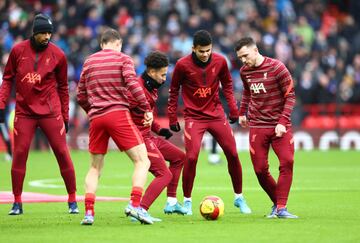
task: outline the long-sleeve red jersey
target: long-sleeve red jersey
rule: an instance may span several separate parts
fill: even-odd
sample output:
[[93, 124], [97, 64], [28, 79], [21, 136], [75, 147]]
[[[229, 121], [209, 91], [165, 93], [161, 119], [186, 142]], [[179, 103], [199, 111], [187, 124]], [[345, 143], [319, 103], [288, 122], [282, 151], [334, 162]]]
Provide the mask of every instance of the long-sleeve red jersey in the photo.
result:
[[139, 130], [142, 134], [143, 137], [147, 137], [151, 135], [151, 131], [156, 132], [154, 133], [158, 134], [161, 127], [156, 121], [156, 102], [158, 98], [158, 89], [153, 88], [150, 92], [145, 86], [144, 83], [144, 79], [140, 76], [138, 79], [139, 84], [142, 88], [144, 91], [147, 100], [150, 106], [150, 108], [154, 115], [154, 119], [151, 127], [146, 127], [143, 125], [144, 115], [145, 110], [142, 109], [139, 105], [138, 101], [135, 99], [130, 95], [129, 94], [129, 99], [131, 116], [134, 122]]
[[169, 91], [168, 110], [169, 121], [170, 125], [177, 123], [177, 112], [179, 91], [181, 86], [181, 93], [185, 107], [184, 112], [184, 117], [190, 117], [196, 120], [205, 120], [224, 119], [224, 111], [219, 96], [219, 88], [220, 84], [230, 110], [230, 117], [237, 117], [238, 111], [235, 98], [233, 92], [233, 82], [225, 58], [219, 54], [215, 53], [212, 53], [211, 59], [208, 65], [201, 67], [195, 64], [191, 54], [179, 59], [175, 66]]
[[266, 57], [260, 66], [254, 68], [248, 67], [244, 65], [240, 70], [241, 79], [244, 87], [239, 112], [240, 116], [247, 114], [250, 127], [273, 127], [279, 124], [286, 126], [291, 126], [291, 113], [295, 104], [295, 95], [293, 81], [289, 72], [283, 63], [278, 60]]
[[9, 58], [4, 71], [3, 80], [0, 91], [0, 109], [4, 109], [11, 91], [12, 86], [15, 82], [16, 92], [16, 107], [15, 111], [17, 116], [44, 117], [53, 117], [62, 114], [64, 121], [68, 121], [69, 117], [68, 113], [69, 109], [69, 98], [67, 72], [67, 63], [66, 58], [62, 50], [50, 42], [45, 50], [37, 52], [31, 45], [30, 40], [26, 40], [19, 43], [13, 47], [10, 53]]
[[77, 93], [77, 100], [81, 107], [88, 113], [89, 119], [92, 119], [110, 112], [118, 110], [129, 110], [129, 103], [127, 93], [129, 91], [142, 109], [149, 111], [150, 107], [142, 89], [138, 82], [134, 68], [134, 64], [131, 58], [123, 53], [108, 49], [104, 49], [92, 55], [85, 61], [78, 86]]

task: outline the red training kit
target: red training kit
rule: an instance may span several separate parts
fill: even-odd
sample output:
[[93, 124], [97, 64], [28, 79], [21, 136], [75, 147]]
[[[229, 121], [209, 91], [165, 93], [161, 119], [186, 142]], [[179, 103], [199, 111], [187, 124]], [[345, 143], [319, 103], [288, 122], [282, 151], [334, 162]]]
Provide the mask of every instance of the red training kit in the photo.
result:
[[204, 68], [199, 66], [194, 63], [192, 55], [188, 55], [178, 60], [173, 73], [171, 84], [169, 92], [168, 111], [169, 121], [170, 125], [177, 123], [177, 113], [178, 99], [180, 86], [182, 87], [181, 92], [185, 108], [184, 113], [184, 117], [190, 117], [195, 120], [208, 120], [210, 121], [223, 119], [224, 115], [224, 111], [219, 96], [219, 88], [220, 84], [230, 110], [230, 117], [237, 117], [238, 112], [235, 98], [233, 92], [233, 82], [225, 58], [217, 53], [213, 53], [209, 64]]
[[123, 53], [108, 49], [104, 49], [92, 55], [85, 61], [78, 86], [77, 95], [77, 99], [79, 104], [88, 114], [90, 120], [96, 117], [101, 116], [114, 111], [121, 110], [127, 110], [129, 107], [127, 92], [129, 91], [135, 99], [139, 102], [139, 106], [145, 110], [150, 110], [149, 106], [145, 98], [141, 88], [138, 84], [133, 62], [131, 58]]
[[20, 201], [26, 169], [26, 164], [30, 146], [36, 127], [40, 127], [46, 136], [55, 155], [60, 168], [61, 174], [65, 182], [67, 191], [71, 198], [75, 198], [76, 186], [75, 174], [73, 166], [66, 143], [66, 134], [64, 122], [68, 122], [69, 100], [67, 73], [67, 63], [66, 58], [61, 49], [51, 43], [42, 51], [37, 51], [32, 46], [30, 40], [26, 40], [16, 44], [12, 49], [8, 61], [4, 70], [3, 80], [0, 91], [0, 109], [4, 109], [12, 87], [14, 84], [16, 89], [16, 102], [14, 126], [14, 153], [11, 171], [13, 192], [16, 201]]
[[221, 84], [222, 91], [226, 99], [230, 112], [229, 116], [233, 118], [238, 118], [238, 112], [235, 98], [233, 92], [233, 83], [225, 58], [217, 53], [212, 53], [211, 58], [207, 64], [203, 66], [197, 64], [195, 54], [193, 53], [178, 60], [174, 69], [172, 80], [169, 92], [168, 112], [169, 122], [171, 126], [177, 123], [177, 109], [179, 92], [181, 87], [181, 94], [185, 108], [184, 112], [185, 124], [184, 131], [186, 154], [186, 159], [183, 172], [183, 189], [185, 197], [191, 197], [196, 171], [196, 166], [201, 146], [203, 134], [207, 131], [212, 134], [223, 150], [228, 162], [228, 169], [233, 185], [234, 193], [242, 193], [242, 174], [240, 161], [236, 149], [236, 145], [232, 130], [225, 117], [224, 111], [219, 96], [219, 89]]
[[290, 121], [291, 113], [295, 104], [295, 97], [293, 81], [289, 72], [284, 65], [278, 60], [265, 57], [265, 59], [259, 67], [254, 68], [243, 66], [240, 71], [244, 87], [239, 114], [241, 116], [247, 114], [250, 127], [274, 127], [279, 123], [285, 126], [289, 126], [291, 125]]
[[[240, 115], [245, 115], [247, 111], [250, 129], [250, 152], [253, 166], [259, 182], [275, 205], [285, 206], [287, 202], [293, 176], [294, 150], [293, 138], [291, 128], [291, 113], [295, 104], [295, 96], [293, 82], [291, 75], [283, 63], [275, 59], [265, 57], [263, 63], [257, 67], [249, 67], [244, 65], [240, 71], [244, 87], [242, 99], [240, 107]], [[274, 180], [269, 171], [268, 156], [270, 145], [271, 145], [278, 158], [280, 163], [279, 170], [279, 177], [277, 182]], [[287, 132], [281, 137], [276, 137], [275, 132], [275, 125], [282, 124], [287, 128]]]
[[[154, 201], [161, 193], [166, 186], [167, 188], [167, 196], [172, 197], [176, 197], [176, 192], [180, 175], [182, 170], [185, 158], [185, 153], [167, 140], [152, 134], [151, 129], [154, 133], [158, 134], [161, 128], [159, 124], [156, 121], [156, 101], [158, 97], [158, 90], [153, 87], [150, 91], [144, 84], [144, 78], [139, 77], [139, 83], [143, 89], [147, 100], [149, 103], [155, 118], [151, 127], [143, 127], [144, 111], [138, 106], [138, 102], [133, 98], [129, 98], [131, 115], [134, 121], [141, 133], [144, 139], [148, 154], [148, 157], [151, 163], [149, 170], [155, 177], [146, 190], [142, 198], [140, 206], [147, 210], [148, 210]], [[166, 164], [165, 161], [169, 161], [169, 169]]]

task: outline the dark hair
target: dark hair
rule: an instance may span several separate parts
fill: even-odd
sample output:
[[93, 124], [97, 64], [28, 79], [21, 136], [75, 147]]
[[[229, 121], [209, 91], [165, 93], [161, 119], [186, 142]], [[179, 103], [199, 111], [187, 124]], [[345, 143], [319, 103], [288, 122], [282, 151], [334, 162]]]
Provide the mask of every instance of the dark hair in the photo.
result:
[[169, 66], [169, 61], [167, 56], [163, 53], [159, 51], [154, 51], [150, 53], [149, 53], [145, 59], [144, 62], [145, 66], [146, 64], [147, 69], [151, 68], [158, 69]]
[[122, 41], [121, 37], [119, 33], [119, 32], [114, 29], [110, 28], [107, 28], [102, 34], [100, 40], [100, 45], [105, 44], [107, 44], [109, 42], [113, 42], [117, 40], [118, 40]]
[[241, 39], [236, 42], [235, 45], [234, 50], [235, 48], [235, 52], [239, 51], [242, 47], [247, 46], [256, 45], [255, 41], [250, 37], [245, 37]]
[[196, 32], [195, 33], [193, 37], [193, 46], [195, 47], [199, 45], [200, 46], [206, 46], [212, 44], [212, 40], [211, 35], [208, 31], [204, 30], [200, 30]]

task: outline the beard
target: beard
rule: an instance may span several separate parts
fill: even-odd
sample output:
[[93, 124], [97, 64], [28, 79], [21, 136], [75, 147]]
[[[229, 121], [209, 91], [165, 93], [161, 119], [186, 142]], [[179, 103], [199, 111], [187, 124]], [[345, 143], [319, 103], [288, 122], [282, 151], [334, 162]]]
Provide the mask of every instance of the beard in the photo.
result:
[[37, 51], [42, 51], [46, 49], [48, 47], [49, 41], [44, 41], [40, 43], [36, 41], [34, 37], [33, 36], [30, 38], [31, 46]]

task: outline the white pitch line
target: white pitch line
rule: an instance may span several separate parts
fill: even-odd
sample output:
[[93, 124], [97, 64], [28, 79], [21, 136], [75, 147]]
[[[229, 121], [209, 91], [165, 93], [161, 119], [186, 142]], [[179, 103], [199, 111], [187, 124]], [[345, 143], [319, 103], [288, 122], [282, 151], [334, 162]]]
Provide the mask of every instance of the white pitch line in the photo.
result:
[[[65, 186], [61, 179], [42, 179], [40, 180], [34, 180], [29, 182], [28, 184], [33, 187], [44, 188], [64, 188]], [[360, 188], [347, 188], [333, 187], [329, 188], [315, 187], [291, 187], [291, 191], [316, 191], [345, 192], [360, 192]], [[204, 190], [227, 191], [233, 191], [231, 186], [226, 187], [222, 186], [198, 186], [194, 185], [194, 190]], [[106, 185], [99, 185], [99, 188], [110, 189], [127, 189], [131, 188], [131, 185], [126, 186], [118, 185], [112, 185], [114, 186]], [[263, 191], [260, 187], [244, 187], [243, 190], [246, 191]]]

